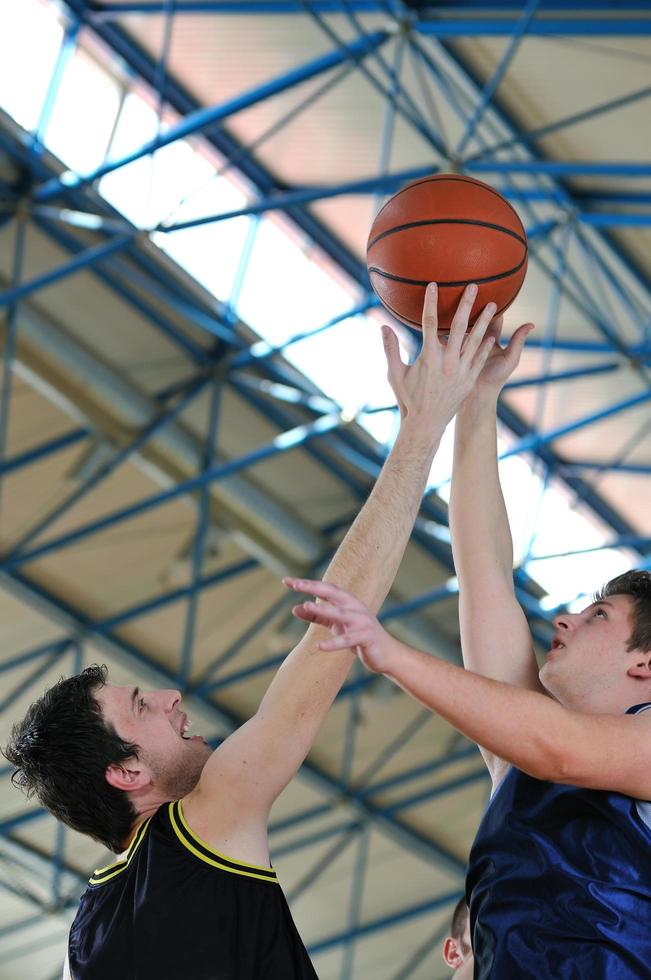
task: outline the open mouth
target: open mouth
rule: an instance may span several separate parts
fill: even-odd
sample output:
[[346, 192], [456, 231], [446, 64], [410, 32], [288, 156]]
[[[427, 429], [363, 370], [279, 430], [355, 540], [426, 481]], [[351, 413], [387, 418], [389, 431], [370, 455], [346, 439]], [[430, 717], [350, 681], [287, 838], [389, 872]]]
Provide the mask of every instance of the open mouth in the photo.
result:
[[199, 740], [203, 741], [202, 737], [198, 735], [192, 735], [188, 734], [190, 727], [191, 729], [192, 722], [185, 713], [182, 717], [179, 734], [182, 739], [190, 741], [193, 740]]
[[565, 649], [565, 644], [561, 640], [556, 637], [554, 637], [552, 641], [551, 647], [551, 651], [562, 650], [560, 649]]

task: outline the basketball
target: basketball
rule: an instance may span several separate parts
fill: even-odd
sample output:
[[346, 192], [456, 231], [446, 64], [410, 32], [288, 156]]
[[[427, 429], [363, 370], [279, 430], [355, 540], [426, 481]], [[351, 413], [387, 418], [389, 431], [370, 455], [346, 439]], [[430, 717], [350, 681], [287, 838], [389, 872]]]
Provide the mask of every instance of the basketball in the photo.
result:
[[448, 331], [465, 285], [476, 282], [479, 290], [470, 315], [470, 324], [491, 300], [497, 304], [497, 315], [507, 309], [518, 294], [526, 274], [528, 252], [526, 234], [516, 211], [494, 188], [474, 178], [455, 174], [439, 174], [419, 179], [405, 186], [386, 202], [373, 221], [367, 245], [367, 266], [372, 287], [383, 305], [392, 315], [409, 326], [420, 328], [426, 287], [430, 281], [438, 284], [438, 331]]

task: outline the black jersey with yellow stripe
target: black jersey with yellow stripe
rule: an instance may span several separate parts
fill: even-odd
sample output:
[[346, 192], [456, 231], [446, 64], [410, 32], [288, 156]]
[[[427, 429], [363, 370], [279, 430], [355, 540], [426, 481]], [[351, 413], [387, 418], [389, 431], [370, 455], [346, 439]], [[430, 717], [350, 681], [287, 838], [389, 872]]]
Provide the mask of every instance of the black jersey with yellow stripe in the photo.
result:
[[228, 980], [318, 980], [295, 925], [274, 870], [230, 859], [206, 845], [187, 825], [180, 800], [163, 806], [139, 827], [125, 856], [112, 865], [95, 871], [82, 898], [69, 935], [69, 961], [72, 980]]

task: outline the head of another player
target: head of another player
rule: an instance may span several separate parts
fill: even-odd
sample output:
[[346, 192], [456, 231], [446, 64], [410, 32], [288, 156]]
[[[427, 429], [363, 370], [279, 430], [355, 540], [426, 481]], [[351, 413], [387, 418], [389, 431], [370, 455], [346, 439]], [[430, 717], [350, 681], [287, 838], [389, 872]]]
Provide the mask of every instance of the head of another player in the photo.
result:
[[453, 912], [450, 928], [450, 935], [445, 939], [443, 949], [443, 957], [447, 965], [455, 971], [455, 980], [465, 980], [472, 977], [473, 971], [473, 957], [471, 945], [469, 911], [463, 896], [457, 904]]
[[58, 682], [30, 707], [24, 719], [13, 727], [11, 738], [3, 753], [16, 768], [12, 781], [30, 797], [34, 796], [56, 817], [79, 832], [87, 834], [118, 854], [123, 849], [143, 808], [186, 796], [196, 785], [212, 749], [201, 737], [182, 738], [186, 717], [180, 709], [181, 693], [172, 690], [142, 691], [133, 687], [107, 684], [107, 667], [94, 665], [76, 675]]
[[595, 596], [594, 601], [579, 613], [558, 615], [553, 620], [556, 631], [545, 663], [540, 671], [540, 682], [558, 701], [568, 707], [602, 713], [619, 713], [636, 704], [651, 700], [651, 574], [646, 571], [630, 571], [611, 579]]

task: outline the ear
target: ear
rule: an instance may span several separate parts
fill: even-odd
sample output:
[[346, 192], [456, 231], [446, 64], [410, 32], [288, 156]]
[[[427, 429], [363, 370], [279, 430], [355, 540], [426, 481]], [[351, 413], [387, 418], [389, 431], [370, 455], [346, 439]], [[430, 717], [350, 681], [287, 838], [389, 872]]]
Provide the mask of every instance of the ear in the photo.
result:
[[460, 946], [456, 940], [451, 937], [447, 937], [444, 944], [443, 953], [443, 957], [447, 965], [457, 970], [464, 962], [464, 958]]
[[636, 658], [636, 663], [628, 669], [627, 674], [628, 676], [642, 680], [651, 681], [651, 651], [634, 651]]
[[142, 768], [138, 768], [137, 760], [128, 760], [121, 765], [115, 764], [110, 764], [105, 771], [105, 778], [110, 785], [122, 791], [129, 792], [140, 789], [149, 784], [151, 780], [148, 772]]

